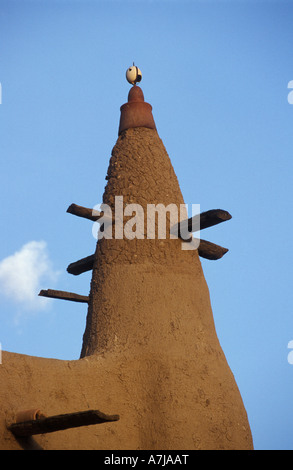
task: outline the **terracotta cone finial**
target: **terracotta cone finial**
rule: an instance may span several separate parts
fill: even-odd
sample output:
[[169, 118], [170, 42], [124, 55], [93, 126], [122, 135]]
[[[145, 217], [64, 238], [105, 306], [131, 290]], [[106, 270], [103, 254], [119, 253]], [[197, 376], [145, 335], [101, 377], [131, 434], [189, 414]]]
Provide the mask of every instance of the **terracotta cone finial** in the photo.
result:
[[141, 88], [135, 85], [130, 89], [128, 96], [128, 102], [122, 105], [120, 109], [121, 111], [120, 121], [118, 135], [119, 135], [128, 128], [143, 127], [152, 129], [156, 129], [156, 127], [152, 113], [152, 106], [144, 101], [144, 96]]

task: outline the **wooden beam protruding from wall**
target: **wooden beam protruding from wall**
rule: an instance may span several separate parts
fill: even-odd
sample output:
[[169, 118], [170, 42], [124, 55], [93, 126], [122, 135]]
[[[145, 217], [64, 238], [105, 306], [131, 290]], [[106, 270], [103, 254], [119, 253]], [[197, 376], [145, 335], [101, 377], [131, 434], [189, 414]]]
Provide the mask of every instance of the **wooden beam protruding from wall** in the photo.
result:
[[[217, 260], [223, 257], [229, 250], [213, 243], [206, 241], [201, 239], [198, 249], [198, 253], [200, 257], [211, 260]], [[85, 272], [89, 271], [93, 269], [94, 259], [94, 254], [70, 264], [67, 268], [67, 272], [74, 275], [79, 275]]]
[[31, 420], [22, 422], [14, 423], [8, 426], [8, 428], [16, 437], [26, 437], [39, 434], [49, 433], [76, 427], [85, 426], [116, 421], [120, 419], [119, 415], [107, 415], [97, 410], [87, 410], [85, 411], [58, 415]]
[[[232, 218], [231, 214], [227, 211], [220, 209], [214, 209], [212, 210], [206, 211], [196, 215], [180, 223], [180, 226], [187, 226], [189, 232], [200, 230], [203, 230], [210, 227], [229, 220]], [[195, 230], [192, 229], [195, 228]]]
[[[194, 228], [195, 231], [205, 229], [231, 219], [232, 217], [229, 212], [221, 209], [213, 209], [202, 213], [181, 222], [180, 221], [178, 233], [180, 238], [180, 227], [182, 232], [187, 229], [190, 234]], [[200, 257], [211, 260], [217, 260], [222, 258], [229, 250], [213, 243], [201, 239], [198, 251]], [[70, 264], [67, 268], [68, 273], [75, 275], [78, 275], [93, 269], [94, 255], [89, 256], [79, 260]], [[93, 221], [97, 221], [102, 217], [103, 213], [94, 210], [80, 206], [72, 203], [66, 211], [70, 213]], [[181, 238], [188, 243], [191, 239], [186, 240]]]
[[[227, 211], [220, 209], [213, 209], [194, 216], [186, 220], [181, 222], [180, 225], [185, 225], [187, 222], [188, 231], [191, 231], [193, 227], [200, 227], [200, 231], [201, 230], [205, 229], [231, 219], [232, 218], [231, 214]], [[95, 221], [99, 220], [103, 216], [102, 212], [97, 211], [94, 209], [87, 208], [73, 203], [68, 207], [67, 212], [80, 217]]]
[[38, 295], [41, 296], [51, 298], [66, 300], [83, 303], [88, 303], [89, 301], [89, 297], [70, 292], [48, 289], [46, 290], [41, 290]]
[[216, 260], [220, 259], [229, 251], [228, 249], [202, 239], [200, 239], [200, 243], [198, 249], [198, 253], [200, 257], [210, 260]]
[[67, 272], [74, 275], [78, 275], [91, 270], [93, 269], [94, 259], [94, 254], [89, 256], [88, 256], [70, 264], [67, 268]]
[[73, 203], [68, 207], [67, 212], [74, 215], [94, 221], [96, 221], [103, 216], [103, 213], [99, 212], [94, 209], [87, 208]]

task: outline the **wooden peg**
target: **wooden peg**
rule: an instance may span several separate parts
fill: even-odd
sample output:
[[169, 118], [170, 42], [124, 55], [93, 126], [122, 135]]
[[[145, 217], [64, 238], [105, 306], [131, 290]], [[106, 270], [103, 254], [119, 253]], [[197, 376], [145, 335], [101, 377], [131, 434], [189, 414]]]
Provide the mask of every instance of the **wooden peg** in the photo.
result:
[[25, 437], [40, 434], [49, 433], [76, 427], [85, 426], [115, 421], [119, 420], [119, 415], [107, 415], [97, 410], [89, 410], [66, 414], [62, 414], [53, 416], [37, 418], [26, 421], [14, 423], [8, 426], [8, 428], [16, 437]]
[[57, 290], [48, 289], [46, 290], [41, 290], [38, 295], [41, 296], [51, 298], [67, 300], [71, 301], [84, 303], [88, 303], [89, 299], [89, 297], [65, 291], [61, 291]]

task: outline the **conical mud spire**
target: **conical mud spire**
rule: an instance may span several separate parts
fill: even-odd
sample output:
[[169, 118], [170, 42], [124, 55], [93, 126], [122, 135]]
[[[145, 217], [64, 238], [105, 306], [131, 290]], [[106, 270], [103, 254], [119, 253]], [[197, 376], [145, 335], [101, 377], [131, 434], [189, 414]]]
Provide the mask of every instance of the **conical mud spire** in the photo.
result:
[[[112, 221], [110, 239], [103, 238], [98, 241], [94, 260], [87, 321], [81, 357], [103, 354], [118, 359], [122, 379], [128, 388], [129, 367], [133, 368], [134, 362], [137, 369], [137, 382], [134, 387], [144, 391], [134, 405], [145, 421], [144, 432], [148, 448], [186, 448], [245, 449], [252, 448], [252, 440], [246, 414], [239, 391], [219, 343], [215, 329], [208, 290], [201, 266], [198, 249], [184, 249], [182, 239], [168, 236], [164, 239], [158, 237], [159, 223], [157, 219], [154, 237], [148, 237], [149, 208], [154, 206], [180, 208], [184, 203], [180, 188], [169, 157], [156, 129], [150, 108], [142, 106], [142, 116], [129, 110], [134, 103], [145, 104], [143, 100], [132, 101], [132, 96], [143, 96], [142, 91], [135, 85], [130, 92], [129, 107], [122, 106], [118, 140], [112, 151], [103, 201], [110, 209]], [[130, 219], [132, 229], [136, 230], [134, 237], [125, 236], [125, 229]], [[130, 218], [140, 207], [140, 218], [135, 225]], [[123, 214], [122, 221], [116, 217], [118, 211]]]
[[[228, 250], [201, 240], [199, 244], [192, 236], [200, 219], [201, 230], [232, 218], [226, 210], [212, 210], [188, 219], [178, 181], [165, 148], [157, 132], [150, 105], [145, 103], [141, 89], [135, 84], [129, 94], [129, 101], [122, 106], [118, 139], [112, 151], [101, 213], [72, 203], [68, 212], [96, 222], [100, 236], [94, 254], [69, 265], [68, 272], [76, 275], [93, 269], [89, 296], [49, 289], [41, 291], [40, 295], [89, 304], [80, 359], [68, 361], [41, 358], [4, 352], [0, 371], [0, 401], [3, 406], [0, 418], [0, 449], [93, 450], [138, 450], [253, 449], [247, 415], [236, 383], [217, 338], [208, 290], [199, 258], [220, 259]], [[140, 70], [134, 66], [128, 69], [127, 79], [134, 84], [142, 79]], [[46, 418], [38, 418], [40, 409], [45, 411]], [[33, 418], [22, 422], [28, 411]], [[20, 435], [30, 437], [19, 440]]]
[[[149, 107], [144, 109], [137, 121], [129, 118], [128, 114], [134, 116], [131, 106], [125, 109], [121, 106], [120, 135], [112, 153], [107, 176], [108, 183], [103, 196], [103, 203], [110, 207], [114, 216], [119, 209], [125, 210], [139, 207], [143, 229], [133, 240], [125, 236], [125, 229], [122, 238], [121, 227], [116, 224], [112, 227], [112, 239], [100, 239], [97, 245], [90, 296], [88, 320], [84, 340], [82, 356], [103, 351], [113, 347], [118, 348], [136, 349], [138, 343], [149, 343], [152, 350], [154, 336], [164, 334], [164, 329], [160, 331], [160, 322], [164, 321], [165, 313], [168, 309], [165, 296], [173, 297], [175, 285], [169, 286], [166, 278], [165, 292], [157, 293], [153, 280], [149, 286], [143, 272], [158, 272], [160, 277], [162, 267], [164, 273], [172, 271], [176, 265], [179, 271], [182, 258], [188, 263], [194, 259], [195, 265], [199, 266], [198, 256], [197, 252], [190, 253], [182, 251], [182, 241], [178, 239], [148, 239], [150, 229], [147, 224], [151, 209], [158, 205], [166, 209], [170, 204], [179, 209], [184, 203], [176, 176], [165, 148], [155, 129], [154, 121]], [[136, 126], [143, 121], [153, 122], [152, 128]], [[129, 93], [131, 99], [134, 90], [137, 96], [139, 87], [134, 86]], [[162, 300], [165, 308], [160, 313]], [[130, 217], [124, 217], [125, 225]], [[147, 103], [136, 101], [136, 103], [146, 105]], [[129, 127], [125, 128], [125, 122], [129, 122]], [[121, 132], [121, 121], [124, 128]], [[143, 96], [141, 90], [138, 96]], [[155, 233], [158, 230], [156, 222]]]

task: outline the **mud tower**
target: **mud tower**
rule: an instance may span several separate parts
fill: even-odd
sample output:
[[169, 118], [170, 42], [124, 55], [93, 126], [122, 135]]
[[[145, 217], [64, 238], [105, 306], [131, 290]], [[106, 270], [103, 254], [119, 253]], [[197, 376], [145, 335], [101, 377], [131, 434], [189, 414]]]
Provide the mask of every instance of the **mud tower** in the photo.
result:
[[[80, 360], [62, 361], [3, 352], [0, 379], [1, 418], [0, 423], [0, 449], [76, 449], [131, 450], [253, 449], [249, 424], [241, 396], [216, 334], [208, 289], [199, 257], [215, 260], [222, 257], [228, 250], [193, 236], [194, 228], [200, 223], [201, 230], [231, 218], [229, 212], [215, 209], [188, 219], [178, 181], [169, 157], [157, 131], [150, 104], [145, 102], [142, 90], [137, 84], [141, 72], [131, 67], [132, 84], [127, 101], [121, 108], [118, 138], [111, 155], [100, 212], [73, 204], [66, 210], [72, 214], [96, 222], [98, 238], [95, 253], [68, 266], [67, 271], [75, 276], [92, 269], [92, 277], [89, 296], [60, 291], [42, 290], [41, 295], [89, 304]], [[166, 236], [161, 236], [162, 223], [166, 228]], [[174, 213], [180, 214], [176, 222], [173, 218]]]

